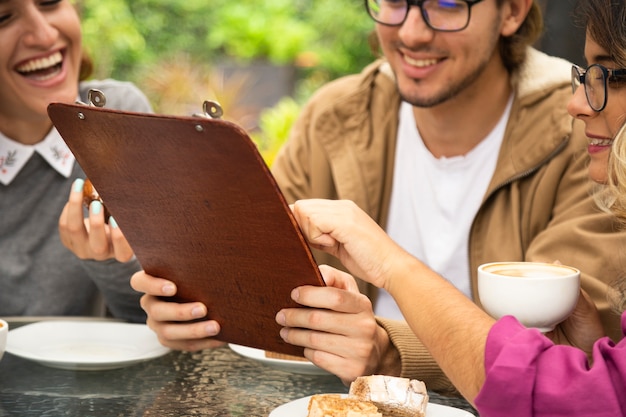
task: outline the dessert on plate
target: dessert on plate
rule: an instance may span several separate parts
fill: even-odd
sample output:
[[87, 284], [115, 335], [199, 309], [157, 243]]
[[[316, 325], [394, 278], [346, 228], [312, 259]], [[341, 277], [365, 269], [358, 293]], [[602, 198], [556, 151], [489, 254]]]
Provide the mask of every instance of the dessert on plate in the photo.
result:
[[326, 394], [314, 395], [309, 402], [307, 417], [425, 417], [429, 397], [425, 385], [422, 381], [405, 378], [380, 375], [357, 377], [351, 384], [348, 396], [344, 397], [338, 394]]
[[383, 417], [374, 404], [368, 401], [363, 401], [344, 397], [340, 394], [318, 394], [311, 397], [308, 407], [308, 413], [307, 417]]

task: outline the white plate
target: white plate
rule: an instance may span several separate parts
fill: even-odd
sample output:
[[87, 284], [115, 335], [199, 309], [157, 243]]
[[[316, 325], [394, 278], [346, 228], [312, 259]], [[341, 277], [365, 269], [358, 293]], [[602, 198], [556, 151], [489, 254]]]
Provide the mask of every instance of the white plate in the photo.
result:
[[98, 370], [119, 368], [159, 357], [168, 353], [169, 349], [160, 344], [155, 333], [145, 325], [116, 322], [57, 320], [53, 321], [44, 321], [22, 326], [9, 331], [6, 352], [51, 367], [75, 370]]
[[[273, 410], [269, 415], [269, 417], [306, 417], [308, 413], [308, 406], [311, 396], [307, 396], [282, 405]], [[473, 414], [463, 410], [447, 406], [431, 403], [429, 403], [427, 407], [426, 417], [474, 417]]]
[[315, 375], [330, 375], [330, 373], [318, 367], [311, 362], [307, 361], [287, 360], [266, 357], [264, 350], [244, 346], [233, 344], [229, 344], [229, 347], [235, 352], [242, 356], [256, 360], [274, 368], [284, 371], [293, 373]]

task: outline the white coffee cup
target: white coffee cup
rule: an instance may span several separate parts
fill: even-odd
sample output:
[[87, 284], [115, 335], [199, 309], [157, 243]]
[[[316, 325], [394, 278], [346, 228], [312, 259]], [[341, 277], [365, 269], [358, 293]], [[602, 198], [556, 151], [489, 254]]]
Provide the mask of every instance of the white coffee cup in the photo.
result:
[[580, 271], [573, 267], [557, 264], [529, 262], [495, 262], [478, 266], [478, 291], [480, 301], [485, 311], [493, 317], [498, 319], [506, 315], [515, 316], [524, 326], [536, 328], [543, 332], [553, 330], [556, 325], [566, 319], [575, 308], [580, 293]]
[[9, 326], [7, 322], [1, 319], [0, 320], [0, 359], [2, 359], [4, 353], [6, 348], [7, 339], [9, 328]]

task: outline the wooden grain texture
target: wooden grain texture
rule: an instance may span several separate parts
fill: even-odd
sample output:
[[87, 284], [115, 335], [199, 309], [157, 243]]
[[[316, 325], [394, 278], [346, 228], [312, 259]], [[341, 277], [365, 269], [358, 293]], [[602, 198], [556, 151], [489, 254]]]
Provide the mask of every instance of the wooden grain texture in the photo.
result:
[[227, 121], [190, 117], [176, 117], [124, 112], [100, 108], [54, 103], [47, 108], [52, 121], [123, 231], [146, 273], [171, 280], [179, 286], [175, 301], [201, 301], [207, 305], [209, 318], [217, 320], [221, 326], [220, 340], [287, 354], [302, 355], [302, 350], [282, 341], [274, 315], [282, 308], [296, 305], [290, 298], [291, 289], [301, 285], [324, 285], [310, 250], [282, 194], [254, 144], [242, 129]]

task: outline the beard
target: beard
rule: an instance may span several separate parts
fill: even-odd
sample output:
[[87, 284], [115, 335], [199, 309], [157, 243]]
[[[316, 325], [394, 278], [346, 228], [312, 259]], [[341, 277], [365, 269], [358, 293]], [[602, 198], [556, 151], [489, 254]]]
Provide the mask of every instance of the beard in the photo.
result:
[[[402, 99], [416, 107], [427, 108], [433, 107], [453, 99], [458, 96], [465, 90], [471, 88], [474, 83], [481, 77], [494, 58], [499, 52], [500, 36], [498, 26], [498, 20], [494, 20], [492, 29], [489, 33], [489, 38], [482, 41], [480, 50], [474, 52], [474, 56], [478, 55], [476, 61], [469, 63], [468, 72], [461, 78], [441, 86], [443, 88], [433, 96], [428, 97], [420, 96], [419, 91], [421, 80], [415, 80], [411, 79], [407, 81], [409, 85], [404, 88], [399, 84], [396, 75], [396, 86]], [[399, 50], [402, 45], [396, 45], [395, 48]], [[409, 49], [406, 45], [404, 48]]]
[[[396, 79], [396, 86], [402, 99], [407, 102], [416, 107], [425, 108], [431, 108], [455, 98], [472, 85], [482, 74], [489, 63], [489, 60], [482, 60], [477, 67], [463, 78], [452, 84], [448, 84], [445, 88], [433, 96], [427, 97], [421, 97], [418, 92], [408, 91], [412, 88], [403, 89]], [[419, 89], [419, 84], [424, 81], [418, 80], [411, 80], [412, 86], [417, 86]]]

